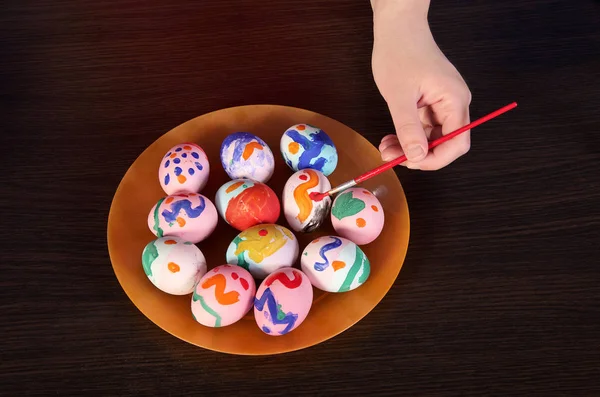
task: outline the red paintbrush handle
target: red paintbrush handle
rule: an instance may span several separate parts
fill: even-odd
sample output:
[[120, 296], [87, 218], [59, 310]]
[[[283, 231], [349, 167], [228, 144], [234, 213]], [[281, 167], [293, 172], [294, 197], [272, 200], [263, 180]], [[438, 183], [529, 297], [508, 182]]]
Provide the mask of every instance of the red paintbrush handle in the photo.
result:
[[[514, 102], [495, 111], [472, 122], [450, 133], [430, 142], [428, 146], [429, 150], [455, 137], [460, 134], [504, 113], [516, 107], [518, 103]], [[406, 161], [407, 159], [405, 154], [372, 170], [354, 179], [357, 184], [362, 182], [372, 177], [380, 174]]]

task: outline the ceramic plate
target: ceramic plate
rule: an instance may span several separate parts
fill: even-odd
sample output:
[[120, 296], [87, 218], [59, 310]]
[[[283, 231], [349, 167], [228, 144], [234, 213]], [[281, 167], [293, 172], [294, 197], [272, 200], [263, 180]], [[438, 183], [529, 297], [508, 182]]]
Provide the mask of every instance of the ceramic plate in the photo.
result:
[[[224, 138], [231, 133], [239, 131], [251, 132], [266, 141], [276, 156], [275, 172], [268, 184], [280, 197], [286, 180], [293, 173], [284, 162], [279, 149], [280, 138], [288, 127], [301, 123], [315, 125], [327, 132], [337, 147], [339, 155], [338, 167], [329, 178], [333, 187], [381, 164], [379, 151], [363, 137], [348, 127], [328, 117], [306, 110], [290, 107], [267, 105], [252, 105], [219, 110], [190, 120], [163, 135], [146, 149], [135, 161], [124, 176], [113, 198], [108, 221], [108, 248], [115, 273], [124, 291], [141, 312], [161, 328], [175, 336], [194, 345], [220, 352], [249, 355], [277, 354], [305, 348], [322, 342], [344, 331], [363, 318], [377, 305], [394, 283], [404, 261], [409, 239], [409, 213], [405, 195], [397, 177], [392, 169], [364, 183], [363, 187], [373, 192], [379, 199], [385, 211], [385, 226], [378, 239], [362, 248], [371, 262], [371, 274], [366, 283], [355, 290], [343, 293], [326, 293], [315, 289], [313, 304], [308, 317], [298, 328], [286, 335], [274, 337], [266, 335], [256, 325], [252, 310], [240, 321], [227, 327], [213, 328], [202, 326], [193, 319], [190, 308], [191, 295], [181, 296], [168, 295], [155, 288], [144, 273], [141, 262], [142, 251], [146, 244], [155, 238], [148, 228], [147, 217], [150, 209], [164, 194], [158, 182], [158, 167], [165, 153], [174, 145], [185, 142], [195, 142], [204, 149], [210, 160], [211, 172], [208, 184], [201, 193], [213, 200], [217, 189], [228, 180], [219, 160], [219, 148]], [[225, 263], [225, 253], [229, 244], [239, 232], [220, 219], [217, 228], [210, 237], [198, 245], [206, 257], [209, 269]], [[294, 233], [300, 242], [300, 253], [308, 243], [319, 236], [335, 234], [329, 220], [323, 228], [308, 234]], [[282, 212], [278, 224], [288, 227]]]

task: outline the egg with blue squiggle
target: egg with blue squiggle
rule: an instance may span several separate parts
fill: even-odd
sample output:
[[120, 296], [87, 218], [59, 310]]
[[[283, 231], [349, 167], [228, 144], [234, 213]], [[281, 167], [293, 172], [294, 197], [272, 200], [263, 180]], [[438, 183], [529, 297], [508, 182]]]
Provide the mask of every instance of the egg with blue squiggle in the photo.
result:
[[213, 203], [206, 197], [197, 193], [180, 193], [175, 195], [171, 195], [161, 199], [157, 202], [150, 211], [148, 217], [148, 226], [152, 233], [159, 237], [168, 236], [177, 236], [193, 243], [197, 243], [207, 238], [213, 232], [216, 227], [218, 219], [217, 211]]
[[338, 162], [338, 156], [336, 148], [330, 137], [322, 130], [316, 127], [306, 124], [297, 124], [287, 129], [283, 135], [280, 142], [280, 149], [284, 159], [287, 164], [292, 170], [296, 171], [304, 169], [312, 169], [317, 170], [328, 176], [334, 172]]
[[299, 246], [298, 241], [292, 232], [285, 227], [274, 224], [260, 224], [249, 228], [238, 234], [230, 244], [226, 252], [226, 262], [230, 264], [235, 264], [249, 270], [253, 276], [260, 279], [264, 278], [269, 274], [283, 267], [291, 267], [297, 259], [299, 252]]
[[163, 158], [159, 167], [159, 181], [163, 190], [169, 195], [186, 192], [199, 192], [204, 188], [208, 181], [210, 170], [209, 161], [203, 149], [195, 143], [184, 143], [175, 146], [170, 149]]
[[313, 291], [310, 281], [304, 273], [297, 269], [286, 267], [271, 274], [262, 282], [256, 293], [254, 304], [254, 312], [256, 323], [263, 332], [272, 336], [284, 335], [296, 329], [306, 318], [312, 305]]
[[259, 182], [266, 183], [271, 177], [274, 171], [274, 157], [272, 152], [268, 145], [260, 138], [248, 132], [237, 132], [226, 137], [221, 146], [220, 151], [220, 157], [222, 165], [225, 171], [231, 179], [246, 178], [252, 179]]
[[342, 237], [334, 236], [327, 236], [315, 239], [306, 247], [301, 256], [301, 268], [316, 288], [329, 292], [344, 292], [352, 290], [366, 282], [370, 274], [370, 263], [364, 252], [353, 242]]

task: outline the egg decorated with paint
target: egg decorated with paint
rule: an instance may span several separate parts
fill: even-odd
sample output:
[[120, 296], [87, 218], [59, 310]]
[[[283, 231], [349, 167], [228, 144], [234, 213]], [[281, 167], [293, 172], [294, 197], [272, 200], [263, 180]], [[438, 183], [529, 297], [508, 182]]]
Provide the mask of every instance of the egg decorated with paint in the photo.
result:
[[297, 328], [304, 320], [308, 314], [312, 304], [313, 290], [309, 278], [299, 270], [292, 268], [283, 268], [268, 276], [259, 287], [254, 302], [254, 313], [257, 324], [262, 331], [269, 335], [274, 336], [284, 335]]
[[292, 266], [298, 257], [299, 251], [299, 245], [297, 240], [293, 233], [285, 227], [273, 224], [261, 224], [248, 228], [236, 236], [229, 246], [226, 253], [226, 262], [230, 264], [235, 264], [249, 270], [252, 275], [257, 278], [262, 279], [271, 273], [283, 267], [288, 267]]
[[217, 224], [218, 218], [217, 212], [215, 206], [209, 199], [202, 195], [197, 193], [179, 193], [181, 194], [171, 195], [161, 199], [158, 202], [151, 210], [148, 216], [148, 225], [151, 231], [158, 237], [169, 236], [177, 236], [193, 243], [197, 243], [207, 238], [214, 230]]
[[316, 288], [329, 292], [344, 292], [352, 290], [360, 286], [368, 279], [370, 272], [370, 263], [364, 252], [353, 242], [342, 237], [332, 236], [326, 236], [314, 240], [306, 247], [301, 256], [301, 268]]
[[383, 208], [376, 196], [366, 189], [360, 188], [351, 188], [344, 191], [337, 196], [333, 202], [331, 210], [331, 218], [332, 224], [337, 234], [350, 240], [359, 245], [369, 244], [379, 236], [384, 226], [384, 213]]
[[285, 218], [292, 229], [297, 232], [311, 232], [317, 229], [321, 225], [328, 215], [331, 203], [331, 199], [326, 197], [318, 201], [313, 200], [309, 194], [313, 192], [325, 192], [331, 189], [331, 185], [329, 181], [320, 171], [309, 169], [305, 169], [295, 173], [289, 178], [284, 187], [282, 198], [283, 207]]
[[205, 186], [208, 181], [210, 170], [208, 159], [203, 149], [195, 143], [184, 143], [175, 146], [168, 151], [162, 160], [159, 169], [159, 181], [163, 190], [169, 195], [186, 192], [200, 192]]
[[142, 255], [142, 263], [144, 272], [155, 286], [164, 292], [175, 295], [184, 295], [192, 293], [196, 284], [207, 271], [207, 266], [205, 258], [201, 251], [192, 243], [178, 237], [162, 237], [148, 243], [144, 249]]
[[220, 153], [221, 162], [224, 169], [228, 176], [232, 179], [248, 178], [259, 182], [266, 183], [271, 177], [274, 171], [274, 157], [272, 152], [268, 145], [260, 138], [248, 132], [237, 132], [226, 137], [221, 146]]
[[325, 176], [329, 176], [335, 170], [338, 160], [338, 156], [336, 148], [330, 137], [322, 130], [316, 127], [306, 124], [297, 124], [286, 130], [281, 139], [280, 144], [281, 152], [286, 163], [292, 170], [296, 171], [304, 169], [314, 169], [322, 172]]
[[196, 286], [192, 296], [191, 308], [194, 319], [201, 324], [210, 327], [222, 327], [233, 324], [242, 318], [252, 308], [256, 289], [254, 280], [249, 272], [239, 266], [227, 265], [218, 266], [206, 273]]
[[217, 190], [215, 201], [217, 209], [222, 218], [231, 226], [241, 231], [245, 230], [255, 225], [265, 223], [275, 223], [279, 217], [280, 213], [280, 205], [278, 197], [272, 189], [265, 184], [248, 179], [236, 179], [226, 183]]

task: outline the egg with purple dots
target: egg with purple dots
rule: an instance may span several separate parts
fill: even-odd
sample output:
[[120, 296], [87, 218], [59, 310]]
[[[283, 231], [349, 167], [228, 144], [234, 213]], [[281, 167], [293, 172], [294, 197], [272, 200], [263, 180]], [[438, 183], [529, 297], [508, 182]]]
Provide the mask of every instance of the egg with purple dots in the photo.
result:
[[214, 204], [206, 197], [197, 193], [178, 193], [180, 194], [170, 195], [159, 200], [150, 211], [148, 217], [148, 226], [152, 233], [159, 237], [170, 236], [174, 236], [182, 238], [193, 243], [197, 243], [209, 237], [216, 227], [218, 220], [217, 210]]
[[313, 286], [326, 292], [346, 292], [357, 288], [366, 282], [370, 274], [370, 263], [366, 255], [354, 242], [339, 236], [325, 236], [316, 239], [307, 245], [301, 256], [301, 269], [306, 274]]
[[199, 145], [192, 143], [184, 143], [175, 146], [168, 151], [162, 160], [159, 169], [159, 181], [163, 190], [169, 195], [185, 192], [199, 192], [204, 188], [208, 181], [210, 170], [208, 158], [203, 150]]
[[248, 178], [260, 182], [265, 183], [272, 177], [274, 170], [274, 156], [270, 148], [262, 139], [255, 135], [247, 132], [236, 132], [226, 137], [222, 143], [220, 150], [220, 158], [223, 167], [228, 176], [232, 179]]
[[309, 279], [303, 272], [295, 268], [285, 267], [270, 274], [261, 284], [257, 291], [254, 303], [254, 314], [257, 325], [264, 333], [273, 336], [285, 335], [298, 327], [306, 318], [312, 305], [313, 295], [313, 290]]
[[363, 245], [371, 243], [379, 236], [383, 229], [385, 220], [383, 208], [380, 202], [374, 194], [368, 190], [356, 187], [345, 190], [336, 197], [331, 208], [331, 218], [332, 224], [337, 234], [350, 240], [359, 245]]
[[169, 294], [176, 295], [184, 295], [192, 293], [196, 284], [207, 271], [207, 266], [205, 258], [201, 250], [192, 243], [178, 237], [170, 236], [156, 239], [147, 244], [142, 253], [142, 263], [144, 272], [152, 283], [159, 289]]

